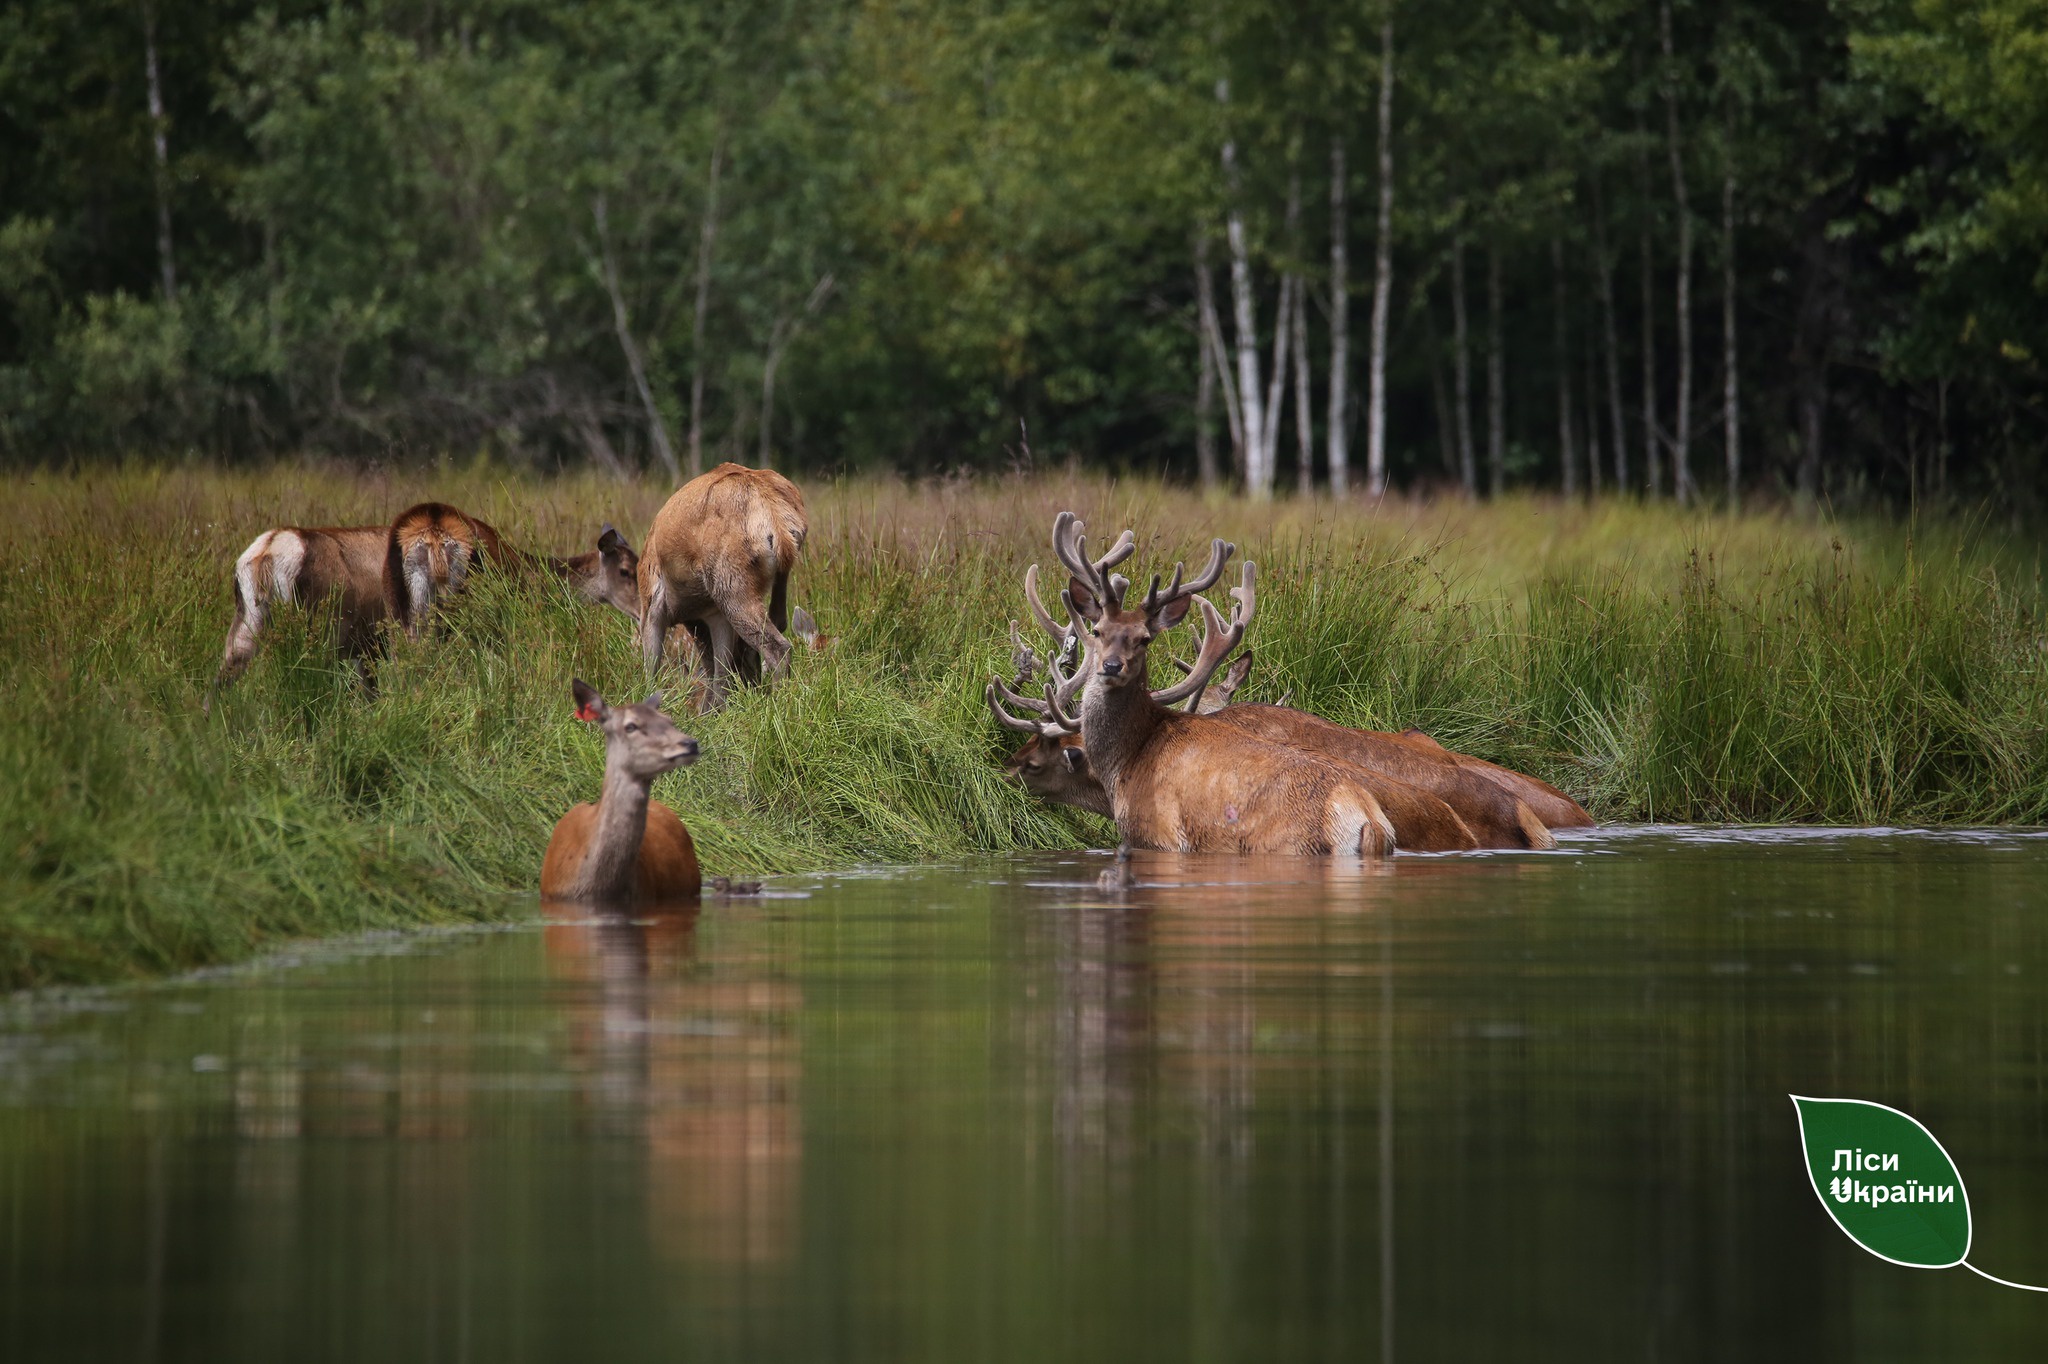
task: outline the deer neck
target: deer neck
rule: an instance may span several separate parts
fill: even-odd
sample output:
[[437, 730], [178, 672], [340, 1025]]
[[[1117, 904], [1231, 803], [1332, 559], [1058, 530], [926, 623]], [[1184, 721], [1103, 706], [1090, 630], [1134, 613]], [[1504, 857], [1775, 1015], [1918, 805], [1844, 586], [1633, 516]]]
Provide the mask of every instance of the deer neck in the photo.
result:
[[626, 772], [622, 763], [608, 761], [591, 845], [585, 855], [581, 876], [588, 898], [599, 900], [623, 900], [632, 897], [639, 855], [645, 832], [651, 784]]
[[1099, 676], [1089, 678], [1081, 698], [1082, 736], [1090, 764], [1106, 791], [1113, 797], [1122, 776], [1151, 739], [1167, 711], [1150, 697], [1148, 678], [1140, 676], [1134, 683], [1118, 688], [1104, 687]]

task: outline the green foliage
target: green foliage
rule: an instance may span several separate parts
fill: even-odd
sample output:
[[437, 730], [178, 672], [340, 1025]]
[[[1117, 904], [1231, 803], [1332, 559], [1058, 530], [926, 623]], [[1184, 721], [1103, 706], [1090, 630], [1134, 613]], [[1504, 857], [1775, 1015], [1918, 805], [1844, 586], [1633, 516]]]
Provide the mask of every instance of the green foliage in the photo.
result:
[[[2048, 823], [2048, 690], [2038, 567], [1961, 530], [1924, 531], [1917, 546], [1889, 529], [1818, 531], [1772, 516], [1702, 521], [1663, 507], [1562, 508], [1511, 500], [1486, 508], [1221, 507], [1155, 483], [1042, 478], [915, 485], [862, 480], [811, 489], [812, 531], [792, 592], [838, 643], [797, 659], [791, 677], [687, 723], [706, 756], [656, 787], [692, 829], [709, 873], [740, 874], [1109, 842], [1107, 824], [1039, 806], [998, 774], [1012, 739], [983, 710], [981, 684], [1008, 660], [1005, 622], [1022, 614], [1022, 568], [1045, 560], [1053, 512], [1073, 506], [1098, 530], [1138, 529], [1142, 571], [1200, 553], [1210, 533], [1232, 536], [1262, 568], [1251, 700], [1279, 696], [1350, 724], [1423, 728], [1451, 746], [1539, 773], [1583, 797], [1602, 819]], [[0, 682], [13, 701], [1, 725], [0, 987], [170, 970], [237, 958], [287, 937], [524, 914], [552, 821], [599, 785], [600, 746], [570, 715], [567, 680], [580, 674], [611, 695], [642, 695], [640, 664], [625, 620], [552, 588], [483, 576], [420, 642], [394, 640], [366, 687], [336, 661], [321, 621], [281, 608], [255, 666], [208, 718], [198, 711], [228, 621], [233, 557], [266, 525], [368, 523], [431, 493], [488, 517], [521, 547], [565, 553], [610, 521], [635, 534], [651, 520], [663, 490], [580, 478], [541, 482], [482, 465], [396, 484], [310, 464], [245, 474], [143, 467], [4, 481], [12, 516], [0, 530]]]

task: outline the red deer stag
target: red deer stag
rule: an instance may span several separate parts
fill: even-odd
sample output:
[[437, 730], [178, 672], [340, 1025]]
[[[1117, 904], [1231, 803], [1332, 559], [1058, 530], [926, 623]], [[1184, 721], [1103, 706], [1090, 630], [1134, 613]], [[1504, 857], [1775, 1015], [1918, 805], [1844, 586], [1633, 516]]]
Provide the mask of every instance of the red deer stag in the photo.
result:
[[669, 806], [650, 798], [654, 778], [697, 761], [699, 745], [660, 710], [659, 691], [637, 705], [610, 706], [586, 683], [576, 678], [572, 685], [577, 718], [599, 725], [607, 748], [604, 780], [599, 802], [578, 804], [563, 816], [554, 829], [542, 864], [540, 886], [542, 897], [611, 906], [697, 899], [701, 892], [700, 870], [689, 832]]
[[[1217, 582], [1234, 547], [1214, 540], [1209, 566], [1188, 582], [1180, 565], [1163, 593], [1156, 577], [1141, 606], [1129, 610], [1122, 604], [1128, 581], [1108, 571], [1135, 552], [1128, 530], [1101, 559], [1089, 561], [1077, 518], [1063, 511], [1054, 525], [1054, 548], [1073, 576], [1063, 598], [1073, 619], [1086, 624], [1084, 656], [1073, 677], [1057, 680], [1045, 689], [1046, 717], [1082, 737], [1125, 842], [1132, 846], [1188, 851], [1382, 856], [1395, 848], [1394, 828], [1374, 793], [1346, 764], [1252, 738], [1209, 716], [1175, 711], [1168, 704], [1197, 694], [1240, 641], [1255, 605], [1255, 567], [1246, 562], [1229, 628], [1198, 593]], [[1147, 685], [1147, 648], [1155, 636], [1181, 621], [1198, 601], [1212, 627], [1187, 679], [1155, 696]], [[1069, 711], [1078, 693], [1079, 718]]]
[[[1405, 848], [1418, 849], [1416, 838], [1441, 825], [1434, 801], [1446, 803], [1468, 827], [1481, 848], [1546, 849], [1556, 846], [1549, 828], [1590, 826], [1590, 817], [1567, 796], [1539, 780], [1445, 749], [1419, 730], [1396, 734], [1352, 729], [1283, 705], [1228, 705], [1249, 667], [1249, 651], [1232, 664], [1235, 677], [1213, 704], [1216, 684], [1195, 691], [1196, 708], [1257, 737], [1339, 759], [1372, 773]], [[1099, 803], [1084, 751], [1070, 734], [1058, 742], [1044, 736], [1011, 758], [1011, 766], [1024, 783], [1049, 799], [1094, 810]], [[1058, 625], [1040, 600], [1034, 573], [1026, 572], [1026, 597], [1035, 621], [1065, 649], [1071, 637], [1068, 628]], [[1435, 800], [1418, 802], [1383, 785], [1387, 780], [1420, 790]], [[1012, 632], [1017, 660], [1036, 659]], [[1044, 707], [1018, 696], [1012, 700], [1042, 713]], [[1458, 846], [1453, 830], [1442, 847]]]
[[381, 585], [387, 614], [416, 639], [434, 604], [461, 591], [470, 573], [485, 563], [523, 574], [549, 573], [567, 582], [582, 600], [596, 604], [608, 604], [630, 617], [638, 619], [637, 556], [613, 526], [603, 526], [595, 550], [567, 558], [529, 554], [507, 544], [494, 526], [441, 502], [427, 502], [408, 508], [392, 522], [387, 539]]
[[686, 623], [700, 642], [699, 658], [709, 655], [704, 708], [722, 705], [731, 675], [747, 680], [783, 673], [789, 659], [787, 583], [808, 530], [804, 500], [795, 485], [779, 474], [726, 462], [681, 487], [659, 511], [641, 554], [638, 578], [643, 660], [650, 680], [658, 670], [669, 630]]
[[[1037, 655], [1020, 637], [1014, 621], [1010, 623], [1015, 677], [1007, 693], [1019, 707], [1037, 712], [1037, 718], [1018, 717], [1005, 710], [992, 683], [985, 696], [1000, 724], [1035, 736], [1006, 759], [1004, 774], [1048, 802], [1071, 805], [1108, 818], [1114, 818], [1107, 793], [1090, 768], [1080, 736], [1045, 718], [1045, 704], [1020, 695], [1032, 682], [1041, 665]], [[1251, 651], [1245, 651], [1232, 661], [1224, 676], [1207, 687], [1195, 708], [1200, 713], [1213, 713], [1228, 705], [1231, 695], [1244, 683], [1251, 666]]]

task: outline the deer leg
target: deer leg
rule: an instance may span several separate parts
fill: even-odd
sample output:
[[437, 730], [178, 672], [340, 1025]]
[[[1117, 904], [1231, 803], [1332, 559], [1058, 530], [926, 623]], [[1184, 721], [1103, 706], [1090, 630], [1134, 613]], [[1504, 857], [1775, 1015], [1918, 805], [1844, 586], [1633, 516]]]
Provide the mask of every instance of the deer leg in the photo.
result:
[[209, 713], [216, 695], [239, 678], [249, 665], [255, 655], [262, 617], [246, 611], [238, 605], [237, 611], [226, 640], [222, 661], [215, 677], [206, 692], [202, 704], [202, 713]]
[[729, 614], [731, 627], [743, 642], [758, 654], [765, 675], [779, 677], [786, 673], [791, 649], [789, 642], [774, 625], [759, 603], [749, 603], [745, 609]]
[[731, 622], [723, 614], [712, 613], [703, 622], [710, 641], [708, 679], [704, 710], [714, 710], [722, 707], [726, 699], [730, 677], [735, 671], [738, 638]]
[[652, 683], [661, 665], [663, 651], [668, 632], [673, 623], [665, 593], [658, 588], [646, 605], [640, 627], [640, 641], [647, 678]]

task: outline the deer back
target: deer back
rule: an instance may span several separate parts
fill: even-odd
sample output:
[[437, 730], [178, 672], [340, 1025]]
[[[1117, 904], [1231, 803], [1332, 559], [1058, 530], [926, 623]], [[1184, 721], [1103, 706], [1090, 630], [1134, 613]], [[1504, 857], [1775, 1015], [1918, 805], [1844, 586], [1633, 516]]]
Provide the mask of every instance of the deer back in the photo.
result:
[[643, 608], [656, 586], [664, 586], [681, 600], [717, 602], [732, 591], [745, 592], [757, 599], [768, 597], [776, 582], [792, 571], [809, 529], [803, 495], [792, 482], [777, 472], [725, 463], [690, 481], [673, 494], [658, 513], [641, 552], [639, 570]]

